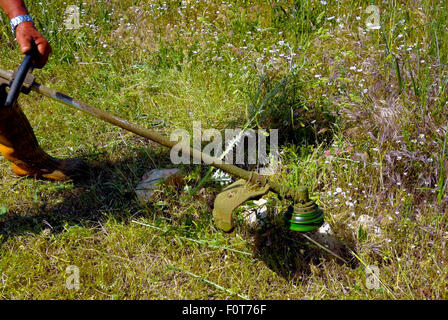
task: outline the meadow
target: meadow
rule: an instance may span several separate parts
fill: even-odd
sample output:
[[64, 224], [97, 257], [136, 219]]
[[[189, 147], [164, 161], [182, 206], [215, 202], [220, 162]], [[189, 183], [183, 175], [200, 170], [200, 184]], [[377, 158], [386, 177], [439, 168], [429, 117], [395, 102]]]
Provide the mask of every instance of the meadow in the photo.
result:
[[[201, 121], [204, 127], [222, 130], [228, 128], [279, 129], [281, 166], [275, 178], [289, 186], [308, 185], [312, 196], [327, 214], [325, 219], [344, 246], [336, 251], [323, 249], [299, 233], [288, 231], [281, 222], [288, 203], [271, 193], [267, 196], [269, 216], [262, 228], [250, 229], [239, 211], [235, 230], [226, 234], [215, 227], [212, 217], [213, 201], [228, 179], [217, 173], [206, 178], [209, 168], [201, 165], [181, 165], [185, 186], [180, 188], [167, 185], [161, 188], [152, 203], [140, 204], [134, 189], [144, 173], [154, 168], [172, 168], [168, 149], [33, 93], [19, 98], [42, 147], [55, 157], [83, 157], [91, 166], [86, 178], [77, 182], [54, 182], [14, 176], [6, 159], [0, 160], [0, 299], [448, 299], [447, 138], [448, 76], [448, 4], [445, 0], [375, 1], [272, 0], [96, 1], [27, 1], [28, 9], [54, 50], [45, 69], [35, 71], [38, 82], [166, 135], [176, 129], [192, 130], [192, 121]], [[0, 15], [0, 68], [14, 70], [23, 58], [11, 32], [5, 14]], [[66, 289], [68, 266], [80, 268], [80, 289]], [[79, 27], [66, 28], [67, 8], [73, 4], [79, 11]], [[370, 288], [367, 267], [377, 266], [380, 286]], [[378, 7], [378, 21], [367, 12], [369, 5]], [[366, 27], [368, 21], [378, 22], [375, 28]]]

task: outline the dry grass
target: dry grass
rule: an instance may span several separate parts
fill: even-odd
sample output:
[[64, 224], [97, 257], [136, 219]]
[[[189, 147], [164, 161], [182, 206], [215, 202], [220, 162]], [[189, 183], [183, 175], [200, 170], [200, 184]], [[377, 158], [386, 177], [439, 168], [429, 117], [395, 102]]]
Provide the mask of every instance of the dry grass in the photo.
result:
[[[1, 162], [0, 219], [0, 297], [4, 299], [229, 299], [447, 299], [447, 290], [447, 135], [448, 43], [446, 39], [448, 15], [443, 0], [390, 1], [380, 4], [381, 29], [366, 31], [364, 11], [371, 1], [253, 1], [149, 1], [136, 5], [131, 1], [94, 1], [81, 6], [82, 29], [64, 30], [60, 11], [64, 6], [62, 0], [29, 5], [53, 47], [53, 57], [45, 69], [36, 73], [41, 82], [146, 126], [167, 133], [176, 128], [192, 129], [192, 120], [200, 120], [209, 128], [241, 127], [257, 113], [253, 127], [278, 128], [281, 133], [282, 167], [277, 179], [292, 186], [307, 184], [327, 214], [326, 219], [345, 246], [338, 253], [347, 264], [300, 236], [284, 229], [281, 222], [287, 203], [269, 194], [269, 218], [264, 228], [253, 231], [239, 218], [235, 232], [226, 235], [216, 229], [210, 216], [214, 198], [221, 188], [211, 180], [190, 200], [188, 191], [199, 184], [206, 171], [204, 167], [183, 166], [188, 190], [164, 188], [154, 202], [142, 207], [135, 198], [134, 187], [145, 171], [157, 167], [171, 167], [167, 150], [32, 94], [21, 101], [43, 147], [58, 156], [83, 156], [93, 165], [87, 180], [77, 183], [58, 183], [13, 177], [6, 162]], [[2, 68], [14, 68], [21, 60], [4, 18], [0, 26]], [[66, 266], [75, 265], [81, 269], [81, 290], [73, 291], [65, 289]], [[365, 266], [379, 266], [381, 282], [380, 289], [367, 289]]]

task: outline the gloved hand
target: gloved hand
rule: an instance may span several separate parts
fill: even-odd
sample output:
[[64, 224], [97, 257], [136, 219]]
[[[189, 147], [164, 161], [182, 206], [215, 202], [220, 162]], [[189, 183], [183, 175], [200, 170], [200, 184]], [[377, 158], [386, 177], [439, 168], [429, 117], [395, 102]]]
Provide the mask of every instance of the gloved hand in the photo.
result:
[[35, 28], [33, 22], [21, 22], [16, 28], [16, 38], [19, 45], [20, 45], [21, 51], [24, 54], [31, 52], [32, 48], [35, 47], [37, 56], [33, 62], [34, 66], [37, 68], [43, 68], [47, 61], [52, 49], [47, 41]]

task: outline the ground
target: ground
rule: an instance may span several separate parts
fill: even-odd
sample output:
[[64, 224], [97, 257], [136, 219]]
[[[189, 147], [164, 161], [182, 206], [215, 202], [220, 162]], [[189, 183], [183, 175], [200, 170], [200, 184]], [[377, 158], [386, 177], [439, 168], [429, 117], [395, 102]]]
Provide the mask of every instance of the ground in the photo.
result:
[[[20, 97], [20, 102], [31, 123], [42, 147], [56, 157], [84, 157], [91, 166], [87, 178], [76, 182], [52, 182], [14, 176], [6, 159], [0, 162], [0, 299], [447, 299], [447, 169], [448, 11], [444, 0], [386, 1], [271, 1], [57, 1], [27, 2], [36, 24], [52, 45], [53, 52], [46, 68], [34, 72], [39, 82], [138, 124], [167, 135], [180, 128], [192, 131], [192, 121], [201, 121], [203, 128], [231, 128], [278, 129], [280, 134], [281, 167], [275, 178], [290, 186], [306, 185], [326, 214], [326, 220], [344, 248], [329, 252], [299, 233], [289, 232], [280, 222], [289, 203], [272, 193], [267, 196], [269, 211], [267, 224], [256, 230], [249, 228], [239, 212], [235, 230], [227, 235], [215, 227], [211, 216], [213, 201], [224, 181], [206, 177], [207, 166], [182, 165], [185, 187], [164, 186], [152, 203], [141, 205], [133, 192], [142, 174], [153, 168], [173, 168], [167, 149], [36, 94]], [[0, 68], [15, 69], [22, 59], [5, 15], [0, 22]], [[63, 23], [69, 4], [79, 9], [80, 26]], [[65, 287], [71, 275], [69, 265], [79, 267], [80, 287], [75, 291]], [[377, 280], [368, 271], [376, 269]]]

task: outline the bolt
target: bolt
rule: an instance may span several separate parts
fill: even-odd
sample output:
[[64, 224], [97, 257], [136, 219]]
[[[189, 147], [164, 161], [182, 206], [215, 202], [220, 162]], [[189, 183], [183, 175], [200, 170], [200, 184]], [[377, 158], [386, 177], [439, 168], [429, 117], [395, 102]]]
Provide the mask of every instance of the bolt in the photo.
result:
[[308, 189], [309, 188], [301, 186], [303, 187], [299, 187], [297, 191], [298, 195], [298, 198], [304, 203], [308, 202], [309, 200], [309, 194]]

